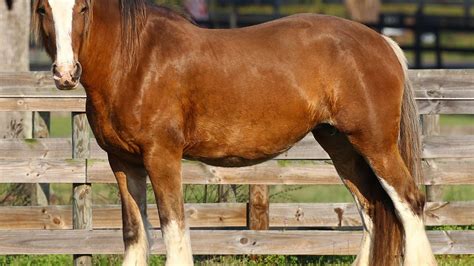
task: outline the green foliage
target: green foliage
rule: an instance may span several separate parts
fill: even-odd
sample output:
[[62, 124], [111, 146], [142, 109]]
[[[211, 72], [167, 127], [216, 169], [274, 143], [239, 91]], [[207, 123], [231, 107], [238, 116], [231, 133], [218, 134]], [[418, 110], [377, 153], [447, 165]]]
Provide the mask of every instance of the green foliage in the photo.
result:
[[0, 256], [0, 265], [23, 266], [36, 266], [63, 265], [72, 265], [73, 255], [44, 255], [40, 256], [24, 255], [13, 255], [11, 256]]

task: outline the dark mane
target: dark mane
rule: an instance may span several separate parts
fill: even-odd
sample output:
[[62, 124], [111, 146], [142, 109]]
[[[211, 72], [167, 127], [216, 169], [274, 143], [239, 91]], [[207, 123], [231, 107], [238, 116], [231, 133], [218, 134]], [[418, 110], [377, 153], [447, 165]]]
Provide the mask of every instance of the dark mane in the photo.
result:
[[123, 38], [124, 44], [122, 47], [122, 53], [128, 57], [130, 63], [134, 59], [132, 58], [136, 58], [136, 51], [140, 40], [139, 36], [142, 29], [145, 23], [147, 14], [146, 10], [147, 0], [119, 0], [120, 9], [121, 17], [121, 33]]
[[184, 19], [191, 23], [196, 25], [196, 23], [193, 19], [191, 15], [187, 10], [175, 5], [165, 5], [162, 4], [158, 5], [152, 5], [160, 11], [161, 15], [165, 16], [169, 18], [173, 18]]
[[147, 8], [155, 8], [161, 12], [165, 16], [169, 18], [182, 18], [194, 24], [194, 22], [189, 15], [183, 9], [154, 4], [146, 0], [120, 0], [121, 24], [121, 32], [124, 40], [124, 44], [122, 47], [122, 52], [127, 55], [130, 63], [133, 62], [133, 58], [136, 58], [136, 52], [140, 42], [140, 33], [144, 26], [147, 18], [148, 12]]

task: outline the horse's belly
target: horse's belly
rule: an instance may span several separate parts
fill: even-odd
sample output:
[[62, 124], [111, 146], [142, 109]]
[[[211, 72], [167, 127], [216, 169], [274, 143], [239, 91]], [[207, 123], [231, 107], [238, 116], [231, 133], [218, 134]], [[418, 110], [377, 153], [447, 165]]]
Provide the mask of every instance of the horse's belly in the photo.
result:
[[297, 133], [291, 132], [285, 132], [288, 134], [272, 134], [268, 131], [267, 134], [247, 134], [235, 136], [225, 133], [215, 138], [208, 138], [204, 140], [194, 142], [185, 149], [184, 154], [184, 158], [189, 159], [198, 160], [211, 165], [229, 167], [239, 167], [257, 164], [273, 158], [286, 151], [292, 147], [299, 140], [306, 135], [307, 131], [301, 131]]
[[264, 162], [277, 156], [282, 152], [278, 153], [272, 154], [261, 154], [257, 156], [248, 157], [244, 157], [245, 155], [240, 156], [238, 155], [225, 155], [220, 157], [204, 156], [206, 155], [201, 156], [185, 155], [184, 158], [191, 160], [197, 160], [213, 166], [230, 167], [240, 167], [249, 166]]

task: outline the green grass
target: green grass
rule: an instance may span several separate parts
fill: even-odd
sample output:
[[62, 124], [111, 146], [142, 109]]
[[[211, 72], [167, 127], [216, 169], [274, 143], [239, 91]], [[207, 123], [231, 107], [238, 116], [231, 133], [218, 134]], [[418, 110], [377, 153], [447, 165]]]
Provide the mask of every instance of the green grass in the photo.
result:
[[296, 203], [294, 202], [303, 203], [321, 203], [325, 202], [328, 203], [333, 202], [337, 203], [342, 202], [352, 202], [353, 200], [352, 196], [344, 186], [340, 185], [306, 185], [302, 186], [286, 185], [279, 185], [277, 186], [272, 186], [270, 189], [270, 198], [271, 202], [283, 202]]
[[474, 186], [472, 185], [452, 185], [450, 186], [443, 186], [443, 200], [446, 201], [474, 201]]
[[459, 126], [473, 126], [474, 128], [474, 115], [440, 115], [440, 124], [442, 127]]
[[51, 124], [50, 137], [54, 138], [61, 137], [70, 137], [72, 132], [71, 115], [65, 114], [52, 113], [51, 118]]
[[[194, 256], [195, 265], [247, 265], [251, 266], [270, 265], [312, 265], [316, 266], [329, 265], [350, 265], [355, 257], [353, 256], [296, 256], [270, 255], [251, 257], [246, 255], [234, 256], [202, 256]], [[72, 262], [73, 259], [71, 255], [16, 255], [14, 256], [0, 256], [0, 265], [25, 266], [34, 266], [73, 265]], [[474, 255], [437, 255], [436, 258], [440, 266], [467, 266], [474, 265]], [[117, 266], [121, 265], [123, 259], [122, 255], [94, 255], [92, 263], [96, 266]], [[161, 255], [151, 255], [149, 262], [149, 266], [159, 266], [164, 265], [165, 257]]]

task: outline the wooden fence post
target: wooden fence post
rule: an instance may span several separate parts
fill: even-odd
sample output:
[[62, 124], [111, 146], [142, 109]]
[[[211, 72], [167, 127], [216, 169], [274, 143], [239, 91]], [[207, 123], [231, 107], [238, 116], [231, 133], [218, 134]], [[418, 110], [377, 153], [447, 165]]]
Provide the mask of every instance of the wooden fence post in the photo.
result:
[[247, 220], [249, 230], [269, 230], [269, 204], [268, 185], [250, 185], [249, 194], [249, 200]]
[[[422, 135], [427, 136], [439, 135], [440, 131], [439, 120], [439, 115], [422, 115]], [[426, 200], [433, 202], [438, 201], [442, 201], [443, 192], [442, 186], [438, 185], [427, 185], [426, 188]], [[426, 159], [427, 163], [431, 165], [436, 164], [436, 161], [433, 159]]]
[[[73, 186], [73, 229], [79, 229], [92, 230], [92, 191], [91, 184], [86, 183], [82, 184], [75, 183]], [[73, 158], [77, 159], [78, 158], [85, 159], [89, 157], [89, 150], [90, 142], [88, 121], [85, 113], [72, 113], [72, 136]], [[74, 255], [74, 265], [92, 265], [92, 255]]]

